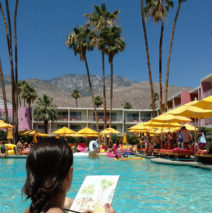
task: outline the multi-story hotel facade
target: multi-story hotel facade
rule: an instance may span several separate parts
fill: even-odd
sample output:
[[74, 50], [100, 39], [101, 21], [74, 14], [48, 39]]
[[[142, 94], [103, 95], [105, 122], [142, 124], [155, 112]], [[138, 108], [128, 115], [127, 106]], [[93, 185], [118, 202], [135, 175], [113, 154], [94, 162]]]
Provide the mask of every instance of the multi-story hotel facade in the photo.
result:
[[[90, 127], [88, 128], [96, 129], [96, 121], [93, 108], [76, 108], [62, 107], [58, 107], [58, 117], [57, 121], [49, 122], [48, 128], [48, 132], [51, 132], [64, 126], [65, 126], [75, 131], [77, 131], [85, 127]], [[113, 108], [112, 113], [112, 128], [116, 129], [122, 133], [128, 129], [131, 126], [141, 122], [145, 122], [152, 119], [152, 109], [129, 109], [117, 108]], [[99, 129], [102, 130], [104, 129], [104, 113], [103, 108], [97, 108], [98, 118]], [[32, 119], [32, 127], [40, 130], [43, 130], [43, 122], [39, 122]], [[106, 115], [107, 123], [107, 127], [109, 124], [109, 109], [107, 109], [107, 117]]]

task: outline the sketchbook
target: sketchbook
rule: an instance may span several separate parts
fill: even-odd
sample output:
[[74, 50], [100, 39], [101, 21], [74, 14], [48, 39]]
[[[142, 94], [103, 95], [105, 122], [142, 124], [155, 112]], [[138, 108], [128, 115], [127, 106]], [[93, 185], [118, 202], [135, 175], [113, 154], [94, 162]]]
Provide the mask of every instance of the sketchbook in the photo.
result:
[[112, 202], [113, 196], [120, 176], [116, 175], [101, 175], [99, 176], [86, 176], [86, 177], [74, 201], [70, 210], [74, 212], [82, 212], [86, 210], [90, 210], [94, 212], [95, 213], [105, 213], [104, 204], [108, 203], [111, 204]]

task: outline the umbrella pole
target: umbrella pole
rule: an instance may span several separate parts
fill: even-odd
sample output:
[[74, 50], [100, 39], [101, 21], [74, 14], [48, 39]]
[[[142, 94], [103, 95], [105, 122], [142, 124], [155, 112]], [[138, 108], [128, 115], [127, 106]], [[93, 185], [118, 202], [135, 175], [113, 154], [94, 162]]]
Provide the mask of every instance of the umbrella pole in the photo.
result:
[[[195, 135], [194, 146], [194, 156], [196, 162], [196, 138], [197, 134], [195, 130]], [[196, 124], [196, 112], [195, 114], [195, 128], [196, 130], [197, 125]]]

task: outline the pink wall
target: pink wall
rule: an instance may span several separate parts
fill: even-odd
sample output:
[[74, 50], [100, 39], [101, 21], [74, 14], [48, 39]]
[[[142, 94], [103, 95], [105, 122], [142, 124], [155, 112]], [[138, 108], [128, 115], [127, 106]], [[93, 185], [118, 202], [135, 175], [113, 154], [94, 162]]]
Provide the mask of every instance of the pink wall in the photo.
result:
[[19, 110], [19, 130], [31, 129], [32, 127], [32, 123], [30, 118], [31, 110], [30, 108], [30, 111], [28, 107], [20, 107]]
[[190, 93], [187, 91], [182, 91], [181, 94], [181, 105], [185, 104], [191, 101]]

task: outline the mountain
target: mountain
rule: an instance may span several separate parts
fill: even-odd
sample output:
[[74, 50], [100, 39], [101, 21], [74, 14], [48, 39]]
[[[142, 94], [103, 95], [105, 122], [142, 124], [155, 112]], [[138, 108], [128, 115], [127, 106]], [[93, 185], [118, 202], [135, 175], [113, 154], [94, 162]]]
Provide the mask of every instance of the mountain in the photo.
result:
[[[76, 88], [80, 90], [81, 96], [78, 100], [78, 107], [92, 107], [91, 97], [89, 96], [90, 90], [88, 84], [86, 75], [71, 75], [71, 74], [45, 81], [38, 79], [30, 79], [26, 80], [29, 84], [35, 88], [39, 97], [46, 93], [49, 96], [53, 97], [53, 101], [57, 106], [66, 107], [75, 107], [75, 100], [71, 96], [71, 91]], [[149, 82], [144, 81], [139, 83], [132, 81], [120, 76], [115, 76], [114, 79], [113, 107], [122, 108], [126, 102], [130, 102], [134, 108], [148, 109], [151, 103], [151, 99], [150, 88]], [[95, 96], [100, 95], [102, 98], [102, 79], [98, 76], [92, 76], [92, 80], [95, 90]], [[169, 85], [169, 92], [168, 96], [170, 97], [183, 90], [189, 90], [192, 88], [186, 87], [180, 87]], [[109, 96], [110, 76], [107, 76], [106, 80], [107, 84], [107, 93], [106, 91], [107, 99], [107, 105], [109, 108]], [[7, 84], [6, 86], [7, 96], [8, 99], [11, 103], [11, 85]], [[155, 92], [159, 93], [159, 83], [154, 83], [154, 88]], [[163, 89], [166, 87], [163, 85]], [[1, 90], [0, 93], [1, 96]]]
[[[11, 84], [11, 77], [8, 75], [4, 75], [4, 84], [7, 85]], [[1, 87], [1, 83], [0, 81], [0, 85]]]
[[[78, 89], [82, 97], [83, 96], [90, 96], [90, 89], [88, 84], [87, 75], [78, 75], [69, 74], [48, 80], [46, 82], [51, 84], [64, 90], [68, 92], [72, 92], [74, 89]], [[115, 89], [121, 86], [126, 87], [126, 86], [130, 86], [135, 83], [137, 83], [137, 82], [130, 80], [121, 76], [114, 76], [113, 83], [113, 85], [114, 89]], [[102, 92], [102, 79], [101, 77], [92, 75], [91, 77], [91, 81], [93, 86], [94, 93], [98, 93]], [[106, 85], [106, 89], [107, 91], [110, 87], [110, 76], [106, 76], [105, 81]]]

